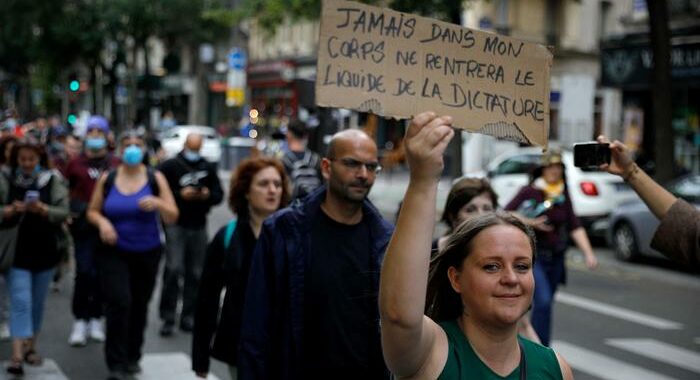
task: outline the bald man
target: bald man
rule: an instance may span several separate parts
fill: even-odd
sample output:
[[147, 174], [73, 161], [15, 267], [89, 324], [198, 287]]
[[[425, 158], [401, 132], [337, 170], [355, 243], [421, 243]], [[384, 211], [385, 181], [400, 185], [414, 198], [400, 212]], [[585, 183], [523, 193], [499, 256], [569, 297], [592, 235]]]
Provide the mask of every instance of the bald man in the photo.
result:
[[[175, 157], [162, 163], [160, 170], [168, 180], [180, 212], [177, 223], [166, 227], [166, 257], [159, 311], [163, 323], [160, 332], [161, 336], [171, 336], [174, 332], [178, 299], [182, 298], [182, 311], [180, 317], [180, 330], [191, 333], [194, 322], [194, 311], [196, 294], [203, 266], [208, 238], [206, 226], [207, 215], [212, 206], [219, 204], [223, 198], [223, 194], [215, 163], [208, 163], [199, 153], [203, 143], [203, 137], [198, 134], [189, 134], [186, 139], [183, 150]], [[179, 286], [182, 278], [183, 285]]]
[[243, 314], [241, 346], [239, 361], [239, 379], [309, 379], [330, 377], [344, 379], [385, 379], [389, 377], [381, 353], [377, 297], [380, 263], [394, 227], [385, 220], [367, 198], [379, 170], [376, 142], [360, 130], [346, 130], [333, 135], [327, 156], [321, 160], [321, 170], [326, 184], [292, 206], [278, 212], [265, 222], [253, 256]]

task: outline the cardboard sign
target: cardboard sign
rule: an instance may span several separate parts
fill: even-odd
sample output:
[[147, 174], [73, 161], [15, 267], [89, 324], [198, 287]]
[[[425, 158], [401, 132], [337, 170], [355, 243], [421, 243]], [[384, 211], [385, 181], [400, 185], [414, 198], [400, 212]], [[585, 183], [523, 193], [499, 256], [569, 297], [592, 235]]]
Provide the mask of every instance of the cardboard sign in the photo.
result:
[[552, 54], [545, 46], [521, 41], [508, 37], [466, 28], [432, 19], [352, 2], [337, 0], [324, 0], [319, 43], [316, 85], [317, 105], [347, 108], [394, 118], [409, 118], [421, 112], [431, 110], [440, 115], [452, 115], [456, 127], [528, 144], [547, 145], [549, 128], [549, 101]]

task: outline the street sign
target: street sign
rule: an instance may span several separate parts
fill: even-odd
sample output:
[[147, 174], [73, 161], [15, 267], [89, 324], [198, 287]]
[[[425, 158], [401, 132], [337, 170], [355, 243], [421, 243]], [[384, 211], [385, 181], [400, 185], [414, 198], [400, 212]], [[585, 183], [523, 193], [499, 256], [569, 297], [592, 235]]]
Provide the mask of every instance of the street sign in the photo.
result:
[[245, 51], [241, 48], [233, 47], [228, 56], [228, 65], [226, 98], [226, 105], [230, 107], [243, 105], [245, 99], [246, 75], [246, 71], [245, 71], [247, 63]]
[[232, 49], [228, 57], [229, 65], [229, 69], [240, 70], [244, 70], [246, 66], [247, 62], [246, 58], [246, 54], [244, 50], [240, 48], [232, 48]]

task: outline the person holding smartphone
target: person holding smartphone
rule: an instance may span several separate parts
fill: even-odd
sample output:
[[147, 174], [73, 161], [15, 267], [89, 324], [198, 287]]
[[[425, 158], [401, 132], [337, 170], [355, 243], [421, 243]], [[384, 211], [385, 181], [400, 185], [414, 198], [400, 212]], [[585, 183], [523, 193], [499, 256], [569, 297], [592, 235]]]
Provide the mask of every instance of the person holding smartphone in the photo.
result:
[[37, 337], [41, 327], [45, 300], [54, 271], [61, 258], [58, 242], [61, 225], [69, 215], [68, 187], [60, 173], [48, 168], [48, 159], [44, 146], [28, 140], [20, 140], [13, 148], [10, 158], [10, 174], [7, 183], [7, 203], [3, 205], [1, 222], [5, 225], [18, 225], [17, 239], [14, 260], [7, 276], [10, 300], [10, 331], [12, 338], [12, 356], [6, 369], [9, 374], [20, 375], [24, 374], [23, 363], [40, 366], [42, 359], [36, 350]]
[[160, 317], [163, 322], [160, 331], [160, 336], [167, 337], [173, 335], [177, 314], [178, 301], [182, 299], [182, 309], [179, 320], [179, 328], [185, 332], [191, 332], [194, 324], [194, 316], [197, 291], [205, 260], [208, 237], [207, 232], [207, 216], [212, 207], [223, 201], [223, 192], [218, 175], [217, 164], [207, 161], [200, 153], [204, 140], [204, 135], [194, 133], [187, 135], [183, 149], [178, 155], [162, 163], [160, 169], [172, 189], [175, 201], [180, 212], [177, 222], [165, 228], [166, 237], [165, 262], [159, 308]]
[[[610, 144], [611, 156], [611, 164], [601, 164], [600, 169], [621, 177], [629, 184], [661, 222], [655, 233], [650, 246], [673, 260], [689, 265], [696, 269], [700, 269], [700, 212], [690, 204], [683, 200], [676, 197], [661, 186], [642, 170], [637, 165], [632, 159], [626, 146], [622, 143], [616, 140]], [[603, 134], [597, 138], [599, 143], [610, 143]]]

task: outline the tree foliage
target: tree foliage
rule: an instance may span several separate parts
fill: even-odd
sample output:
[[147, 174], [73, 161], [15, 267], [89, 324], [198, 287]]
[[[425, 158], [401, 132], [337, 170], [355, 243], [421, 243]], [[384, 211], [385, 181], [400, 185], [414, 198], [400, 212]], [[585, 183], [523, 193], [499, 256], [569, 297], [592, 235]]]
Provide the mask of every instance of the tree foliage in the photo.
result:
[[[289, 17], [293, 20], [302, 19], [318, 19], [320, 15], [322, 0], [245, 0], [242, 7], [238, 11], [238, 19], [254, 18], [263, 29], [271, 33]], [[375, 0], [358, 0], [363, 3], [377, 5], [387, 5], [391, 8], [403, 12], [414, 13], [441, 19], [445, 21], [459, 23], [459, 18], [462, 8], [463, 0], [393, 0], [389, 1]]]
[[150, 37], [161, 37], [171, 49], [227, 37], [231, 21], [211, 16], [226, 13], [224, 0], [4, 0], [0, 4], [0, 71], [6, 73], [12, 83], [29, 82], [30, 73], [36, 72], [43, 81], [58, 85], [78, 64], [90, 68], [106, 65], [102, 60], [107, 43], [115, 44], [123, 52], [128, 42], [132, 40], [137, 49], [147, 49], [147, 42]]

